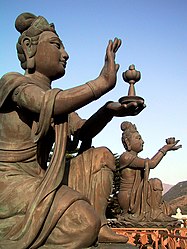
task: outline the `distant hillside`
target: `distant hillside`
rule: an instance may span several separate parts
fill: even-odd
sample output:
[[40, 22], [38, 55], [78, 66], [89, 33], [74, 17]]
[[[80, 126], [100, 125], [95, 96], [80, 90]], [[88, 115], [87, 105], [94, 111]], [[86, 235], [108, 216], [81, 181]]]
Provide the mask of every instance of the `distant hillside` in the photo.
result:
[[169, 204], [170, 204], [172, 209], [173, 209], [173, 213], [176, 214], [177, 208], [180, 208], [182, 213], [183, 214], [187, 214], [187, 195], [183, 196], [182, 196], [170, 201]]
[[175, 199], [181, 196], [187, 195], [187, 181], [182, 181], [184, 182], [180, 182], [171, 188], [168, 192], [163, 195], [163, 199], [166, 201], [170, 201]]
[[163, 199], [169, 203], [175, 211], [179, 207], [181, 210], [183, 214], [187, 214], [187, 181], [182, 181], [184, 182], [180, 182], [174, 186], [167, 192], [163, 195]]
[[163, 195], [171, 189], [174, 185], [168, 184], [163, 183]]

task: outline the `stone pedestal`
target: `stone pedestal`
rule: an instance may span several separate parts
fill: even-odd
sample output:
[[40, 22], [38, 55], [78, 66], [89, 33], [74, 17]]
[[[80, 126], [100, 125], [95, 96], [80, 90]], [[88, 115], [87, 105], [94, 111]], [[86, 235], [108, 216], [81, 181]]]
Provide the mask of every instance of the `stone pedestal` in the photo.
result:
[[122, 243], [124, 244], [118, 243], [98, 243], [100, 244], [96, 247], [92, 247], [91, 249], [135, 249], [139, 247], [137, 247], [127, 243], [126, 244]]
[[[100, 243], [96, 246], [95, 246], [87, 248], [88, 249], [135, 249], [139, 247], [137, 247], [127, 243], [126, 244], [118, 243]], [[55, 245], [51, 246], [49, 245], [45, 245], [39, 248], [40, 249], [63, 249], [63, 247], [59, 245], [53, 246]]]

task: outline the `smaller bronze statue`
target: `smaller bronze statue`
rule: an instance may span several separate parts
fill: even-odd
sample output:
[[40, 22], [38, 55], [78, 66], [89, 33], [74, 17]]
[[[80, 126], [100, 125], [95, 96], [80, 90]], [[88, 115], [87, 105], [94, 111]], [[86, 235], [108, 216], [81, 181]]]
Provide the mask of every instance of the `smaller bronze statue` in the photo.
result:
[[118, 196], [118, 200], [120, 205], [123, 210], [122, 216], [124, 220], [132, 223], [147, 222], [170, 222], [175, 220], [169, 216], [171, 213], [171, 209], [168, 204], [162, 201], [162, 192], [163, 188], [162, 183], [158, 178], [148, 180], [150, 170], [156, 167], [168, 151], [174, 150], [178, 150], [182, 145], [177, 145], [180, 140], [175, 140], [174, 137], [166, 139], [166, 143], [151, 159], [145, 158], [147, 159], [139, 158], [138, 153], [142, 151], [144, 142], [135, 125], [130, 122], [124, 122], [121, 124], [122, 134], [122, 142], [126, 150], [120, 157], [120, 188]]

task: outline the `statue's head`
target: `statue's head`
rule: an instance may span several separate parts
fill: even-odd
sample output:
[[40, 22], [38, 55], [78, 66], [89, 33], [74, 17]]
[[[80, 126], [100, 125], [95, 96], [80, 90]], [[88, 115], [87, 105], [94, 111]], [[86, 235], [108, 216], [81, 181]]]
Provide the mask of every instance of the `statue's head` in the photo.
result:
[[141, 136], [137, 130], [136, 126], [130, 122], [126, 121], [121, 124], [121, 130], [123, 131], [122, 136], [122, 142], [124, 146], [124, 148], [128, 151], [132, 151], [130, 150], [137, 152], [137, 153], [143, 150], [143, 147], [144, 141], [143, 141]]
[[68, 55], [64, 49], [64, 47], [55, 30], [54, 24], [49, 24], [45, 18], [41, 16], [36, 16], [30, 13], [23, 13], [18, 16], [15, 22], [15, 26], [18, 32], [20, 32], [20, 36], [17, 43], [17, 49], [18, 57], [21, 63], [21, 67], [29, 73], [34, 73], [36, 70], [53, 80], [63, 76], [65, 72], [65, 68], [67, 59], [69, 58]]

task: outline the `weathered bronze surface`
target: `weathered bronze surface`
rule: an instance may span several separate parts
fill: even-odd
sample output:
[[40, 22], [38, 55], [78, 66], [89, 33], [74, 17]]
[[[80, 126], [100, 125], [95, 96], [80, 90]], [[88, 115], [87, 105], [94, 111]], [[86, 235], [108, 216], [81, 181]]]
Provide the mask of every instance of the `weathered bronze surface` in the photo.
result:
[[[44, 17], [28, 13], [24, 13], [16, 18], [15, 26], [20, 35], [17, 45], [17, 51], [21, 66], [25, 71], [24, 75], [13, 72], [5, 74], [0, 81], [0, 225], [0, 249], [11, 249], [38, 248], [45, 245], [49, 247], [62, 246], [62, 248], [85, 248], [94, 244], [98, 237], [100, 242], [127, 242], [127, 237], [116, 234], [108, 227], [105, 212], [108, 197], [111, 191], [113, 173], [115, 166], [113, 154], [106, 147], [91, 148], [92, 138], [98, 134], [115, 115], [121, 117], [140, 114], [144, 107], [144, 101], [133, 101], [124, 105], [117, 102], [109, 101], [87, 120], [81, 119], [75, 111], [95, 100], [114, 88], [116, 83], [116, 76], [119, 66], [115, 61], [115, 56], [122, 41], [116, 38], [108, 43], [104, 65], [98, 77], [84, 84], [67, 90], [55, 89], [50, 88], [52, 81], [64, 76], [68, 57], [62, 42], [56, 33], [54, 25], [49, 23]], [[67, 162], [65, 155], [67, 151], [75, 150], [80, 140], [82, 143], [78, 156]], [[47, 168], [47, 163], [52, 144], [55, 143], [54, 153]]]
[[147, 158], [146, 159], [138, 157], [138, 153], [142, 151], [144, 142], [141, 136], [137, 130], [135, 125], [130, 122], [124, 122], [121, 124], [122, 134], [122, 142], [126, 150], [120, 157], [120, 171], [121, 173], [120, 188], [118, 196], [119, 203], [123, 211], [122, 217], [119, 219], [130, 222], [136, 226], [141, 223], [146, 227], [146, 223], [150, 225], [150, 222], [158, 222], [161, 226], [166, 222], [167, 224], [176, 220], [170, 217], [171, 210], [168, 204], [162, 200], [162, 192], [163, 188], [162, 183], [158, 178], [149, 179], [149, 171], [157, 166], [162, 159], [168, 151], [178, 150], [182, 146], [176, 144], [180, 141], [173, 137], [166, 139], [166, 143], [151, 159]]

